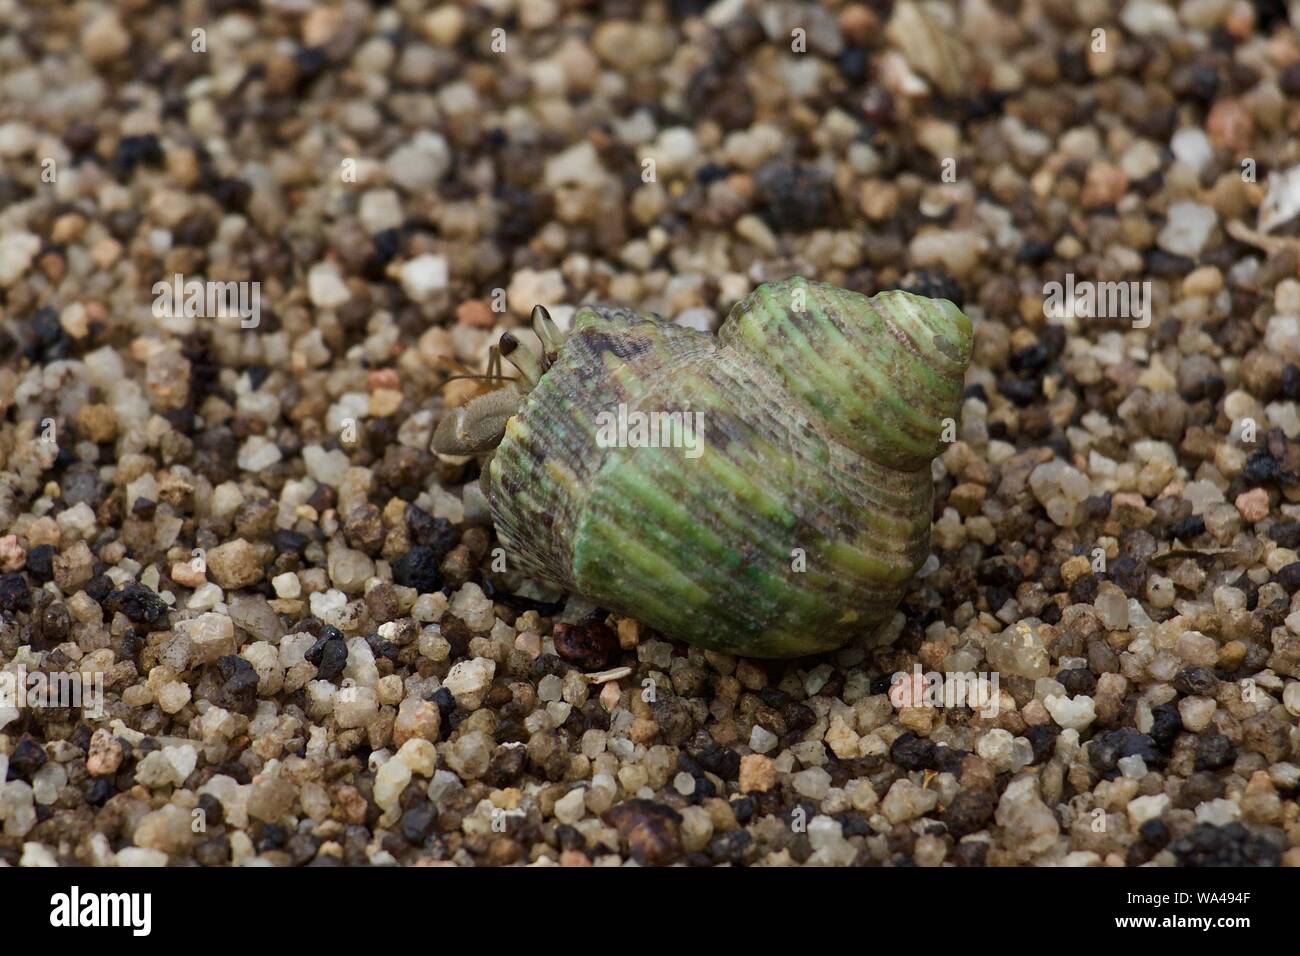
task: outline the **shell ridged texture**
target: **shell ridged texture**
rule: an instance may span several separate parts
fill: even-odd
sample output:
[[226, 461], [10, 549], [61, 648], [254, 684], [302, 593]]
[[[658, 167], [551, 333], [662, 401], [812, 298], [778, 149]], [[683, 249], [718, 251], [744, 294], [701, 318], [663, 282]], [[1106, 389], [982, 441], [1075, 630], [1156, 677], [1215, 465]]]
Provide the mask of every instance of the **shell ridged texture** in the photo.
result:
[[[971, 327], [968, 319], [952, 303], [895, 291], [881, 293], [871, 298], [825, 284], [793, 279], [760, 287], [733, 310], [718, 337], [775, 370], [787, 391], [801, 399], [829, 433], [845, 445], [874, 460], [908, 471], [926, 466], [941, 451], [940, 437], [944, 419], [956, 415], [970, 352]], [[790, 311], [789, 304], [799, 294], [803, 311]]]
[[[940, 343], [924, 322], [935, 304], [898, 292], [878, 311], [865, 297], [800, 280], [760, 288], [733, 311], [718, 338], [623, 310], [583, 308], [559, 357], [508, 427], [490, 468], [490, 498], [499, 535], [523, 568], [676, 638], [725, 652], [762, 657], [788, 657], [828, 650], [871, 631], [889, 616], [928, 550], [933, 487], [929, 466], [939, 427], [912, 414], [917, 409], [955, 414], [969, 345], [969, 322], [947, 302], [939, 321], [958, 330]], [[631, 411], [701, 413], [703, 451], [689, 459], [679, 447], [599, 447], [597, 416], [622, 404]], [[898, 388], [901, 362], [936, 364]], [[806, 291], [807, 310], [797, 314], [784, 306], [798, 287]], [[899, 313], [896, 329], [881, 315]]]

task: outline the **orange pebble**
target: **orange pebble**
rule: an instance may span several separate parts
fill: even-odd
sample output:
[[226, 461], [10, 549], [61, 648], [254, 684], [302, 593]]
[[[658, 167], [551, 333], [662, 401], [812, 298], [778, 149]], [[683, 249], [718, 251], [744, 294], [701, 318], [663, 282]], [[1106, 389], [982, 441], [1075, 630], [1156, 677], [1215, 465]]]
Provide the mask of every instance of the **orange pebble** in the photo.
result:
[[458, 323], [474, 327], [485, 328], [492, 328], [495, 324], [493, 315], [489, 307], [482, 300], [472, 299], [464, 302], [457, 308], [456, 315]]
[[400, 377], [395, 369], [384, 368], [374, 370], [369, 373], [367, 379], [369, 392], [381, 389], [400, 389]]

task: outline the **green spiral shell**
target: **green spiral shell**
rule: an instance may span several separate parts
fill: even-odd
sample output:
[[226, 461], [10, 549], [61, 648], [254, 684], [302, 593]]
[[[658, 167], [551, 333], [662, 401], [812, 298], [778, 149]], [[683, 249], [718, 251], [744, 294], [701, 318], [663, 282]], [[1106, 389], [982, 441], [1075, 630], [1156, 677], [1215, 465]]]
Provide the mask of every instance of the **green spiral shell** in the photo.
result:
[[[523, 569], [671, 636], [709, 649], [755, 657], [791, 657], [828, 650], [870, 633], [889, 616], [928, 552], [933, 492], [930, 463], [941, 447], [944, 419], [956, 418], [971, 347], [971, 323], [954, 304], [894, 290], [871, 297], [796, 278], [761, 286], [734, 308], [716, 337], [627, 310], [583, 307], [559, 355], [508, 426], [489, 468], [489, 498], [499, 536]], [[621, 407], [629, 411], [690, 414], [703, 425], [698, 458], [679, 447], [601, 447], [601, 428]]]

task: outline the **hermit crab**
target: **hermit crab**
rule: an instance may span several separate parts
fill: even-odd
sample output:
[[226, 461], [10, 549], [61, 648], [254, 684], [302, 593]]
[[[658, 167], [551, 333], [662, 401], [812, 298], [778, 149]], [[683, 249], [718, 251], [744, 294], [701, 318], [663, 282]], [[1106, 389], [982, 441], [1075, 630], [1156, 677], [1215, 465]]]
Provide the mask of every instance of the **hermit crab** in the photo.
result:
[[930, 466], [958, 412], [972, 341], [971, 322], [953, 303], [896, 290], [871, 297], [797, 277], [761, 286], [734, 307], [716, 336], [626, 309], [585, 305], [563, 335], [540, 306], [532, 314], [540, 355], [507, 332], [499, 351], [520, 376], [446, 415], [432, 440], [439, 453], [484, 456], [481, 481], [500, 538], [519, 569], [683, 641], [718, 651], [756, 657], [792, 657], [829, 650], [871, 633], [893, 613], [910, 579], [928, 556], [933, 489]]

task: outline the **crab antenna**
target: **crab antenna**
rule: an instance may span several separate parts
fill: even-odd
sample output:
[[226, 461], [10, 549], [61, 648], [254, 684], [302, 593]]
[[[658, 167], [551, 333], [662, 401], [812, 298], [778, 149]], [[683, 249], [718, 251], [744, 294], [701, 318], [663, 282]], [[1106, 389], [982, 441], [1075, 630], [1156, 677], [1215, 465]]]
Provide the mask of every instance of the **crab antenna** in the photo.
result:
[[496, 382], [513, 382], [519, 380], [512, 376], [464, 373], [450, 376], [443, 380], [444, 384], [450, 382], [460, 380], [495, 381]]
[[492, 345], [489, 349], [486, 373], [467, 373], [450, 376], [444, 380], [444, 383], [462, 379], [488, 381], [505, 382], [517, 381], [515, 377], [502, 374], [501, 352], [497, 345]]
[[546, 308], [541, 305], [535, 305], [531, 315], [533, 329], [543, 347], [543, 365], [547, 368], [553, 363], [563, 342], [564, 336], [555, 323]]
[[507, 331], [502, 333], [499, 341], [500, 347], [500, 355], [517, 368], [523, 377], [528, 383], [530, 388], [536, 385], [542, 375], [543, 369], [540, 360], [531, 350], [524, 346], [513, 333]]

